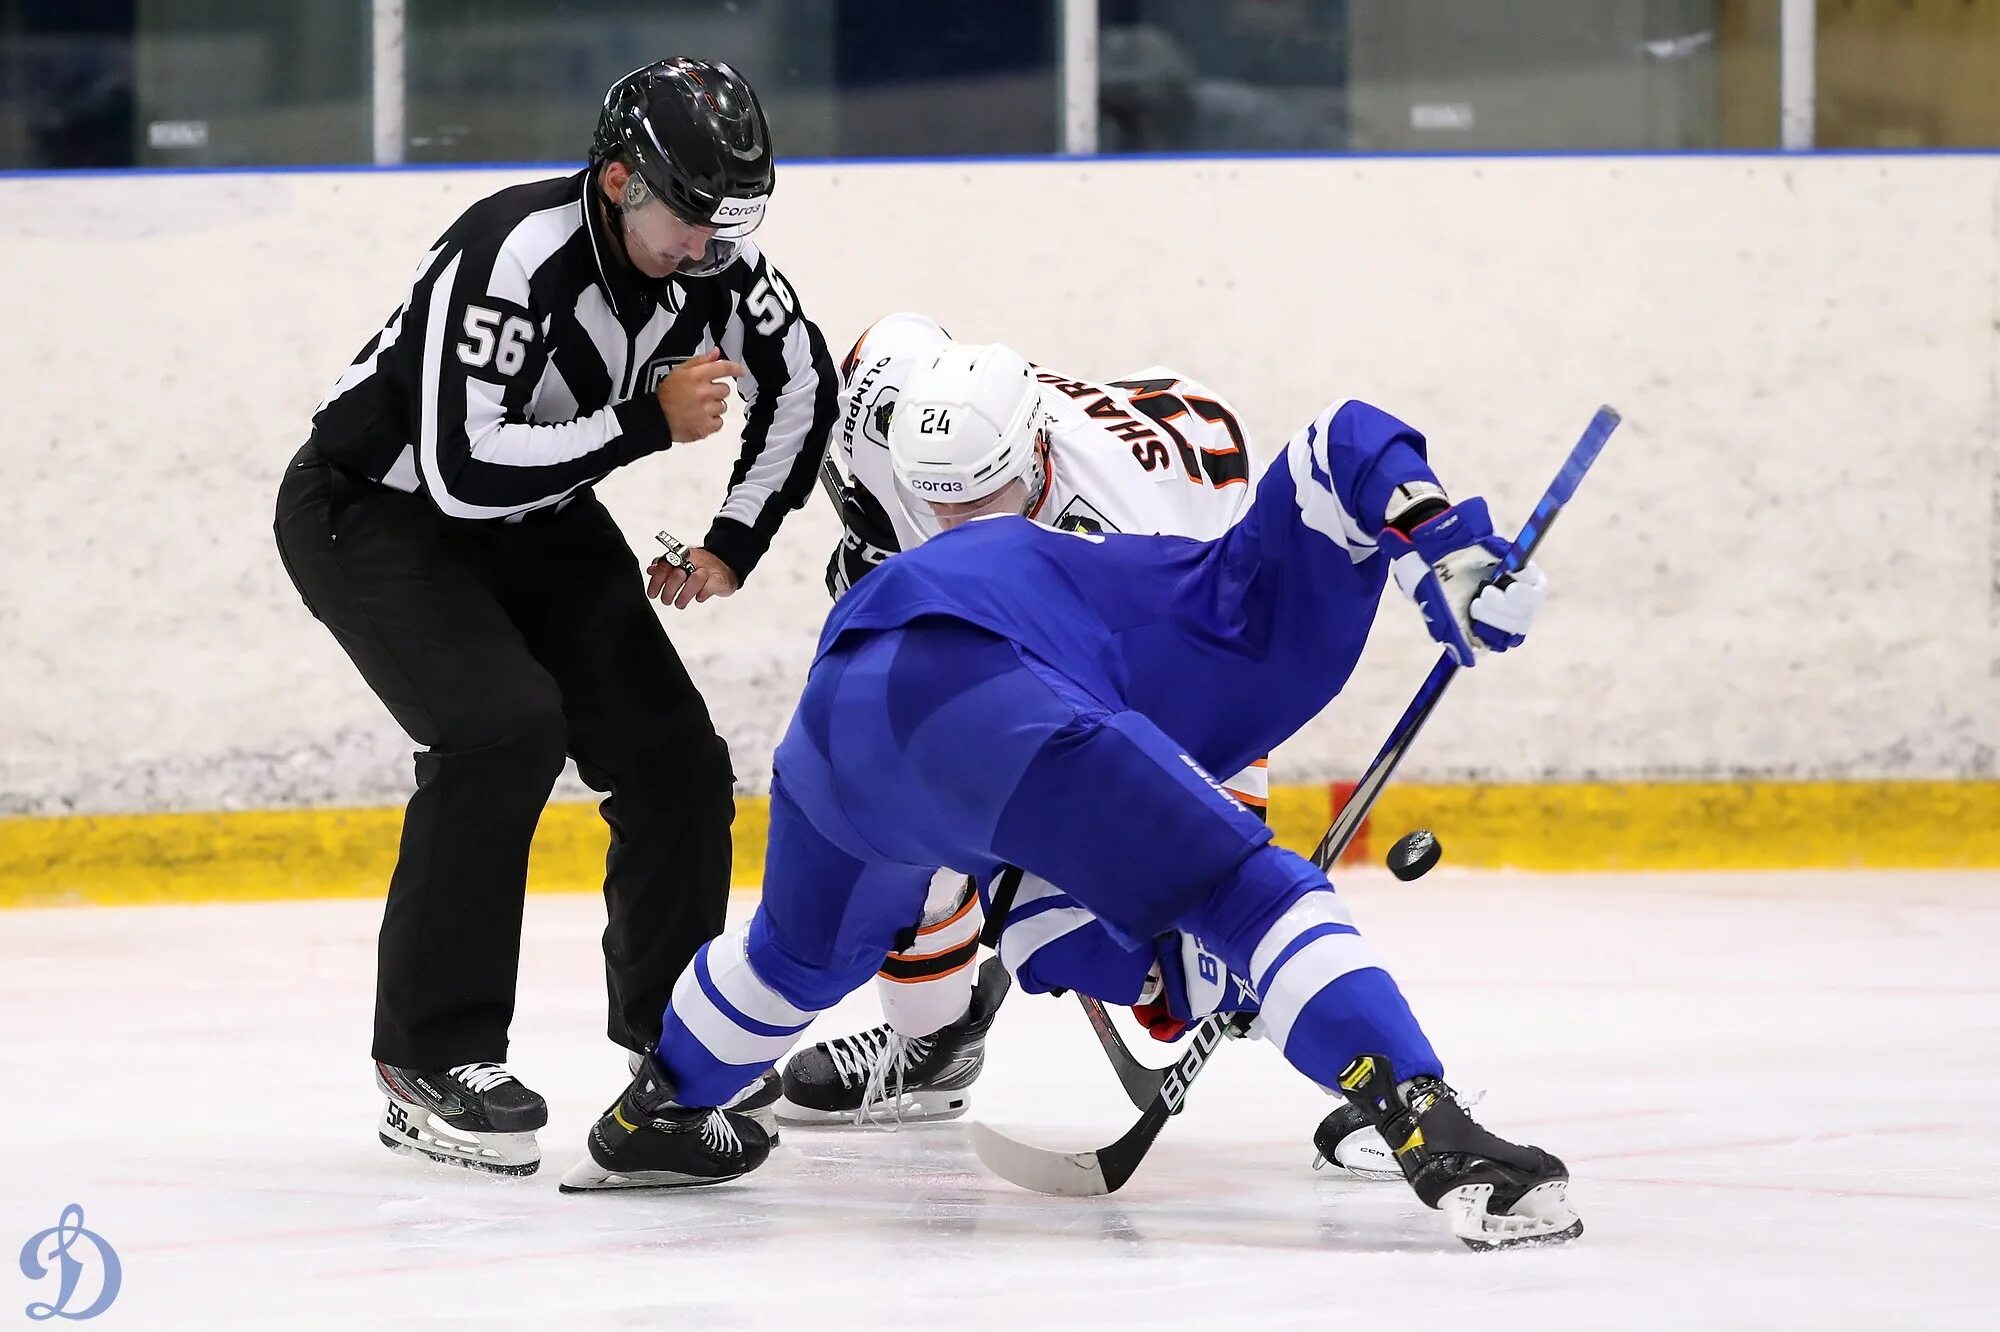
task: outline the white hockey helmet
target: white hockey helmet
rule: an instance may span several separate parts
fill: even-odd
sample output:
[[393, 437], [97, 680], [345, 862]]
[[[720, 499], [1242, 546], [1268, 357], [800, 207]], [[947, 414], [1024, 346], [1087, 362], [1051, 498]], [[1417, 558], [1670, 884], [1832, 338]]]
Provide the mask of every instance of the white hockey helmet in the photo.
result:
[[928, 356], [950, 343], [950, 335], [930, 317], [916, 312], [899, 311], [882, 317], [870, 326], [855, 343], [841, 367], [842, 384], [849, 385], [860, 368], [884, 358]]
[[1041, 503], [1048, 485], [1049, 418], [1042, 408], [1040, 388], [1030, 364], [1018, 352], [999, 344], [952, 343], [917, 364], [904, 382], [889, 428], [889, 452], [898, 500], [913, 524], [928, 537], [977, 517], [999, 514], [1030, 515]]

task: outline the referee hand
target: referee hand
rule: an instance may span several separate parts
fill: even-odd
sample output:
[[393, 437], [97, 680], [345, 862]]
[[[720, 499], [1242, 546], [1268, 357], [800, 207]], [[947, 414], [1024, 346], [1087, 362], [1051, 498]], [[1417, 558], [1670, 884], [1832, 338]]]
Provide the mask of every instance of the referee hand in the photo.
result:
[[677, 443], [697, 441], [715, 433], [721, 426], [732, 380], [747, 373], [744, 367], [732, 361], [723, 360], [718, 349], [712, 348], [676, 367], [661, 381], [655, 394], [668, 424], [671, 439]]
[[664, 557], [656, 558], [648, 568], [648, 596], [679, 609], [716, 597], [727, 597], [737, 590], [738, 582], [733, 572], [726, 563], [703, 548], [693, 548], [686, 557], [693, 570], [681, 570]]

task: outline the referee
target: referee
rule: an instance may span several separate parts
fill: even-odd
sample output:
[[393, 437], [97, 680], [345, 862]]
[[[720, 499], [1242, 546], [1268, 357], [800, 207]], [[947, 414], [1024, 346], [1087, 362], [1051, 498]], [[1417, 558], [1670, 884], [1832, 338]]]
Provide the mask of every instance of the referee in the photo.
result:
[[[596, 791], [611, 834], [605, 881], [609, 1037], [635, 1053], [653, 1044], [673, 982], [701, 944], [722, 930], [730, 876], [733, 777], [726, 748], [648, 597], [680, 607], [735, 592], [756, 566], [786, 514], [807, 500], [835, 417], [836, 377], [822, 339], [785, 280], [749, 240], [775, 182], [767, 122], [750, 84], [727, 64], [672, 59], [630, 73], [608, 91], [584, 171], [502, 190], [472, 205], [423, 256], [405, 300], [336, 382], [278, 490], [275, 536], [292, 583], [420, 749], [380, 936], [373, 1054], [386, 1105], [378, 1136], [394, 1150], [505, 1174], [533, 1173], [546, 1103], [503, 1067], [514, 1006], [529, 842], [567, 753]], [[742, 448], [726, 497], [699, 548], [642, 572], [592, 485], [616, 467], [715, 433], [733, 381], [747, 405]]]

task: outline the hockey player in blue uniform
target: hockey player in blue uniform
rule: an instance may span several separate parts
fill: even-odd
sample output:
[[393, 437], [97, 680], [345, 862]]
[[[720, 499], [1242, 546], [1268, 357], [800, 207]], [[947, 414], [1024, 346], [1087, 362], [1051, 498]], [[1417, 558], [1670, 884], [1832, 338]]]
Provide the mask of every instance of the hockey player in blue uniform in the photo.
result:
[[[1021, 519], [1007, 495], [898, 494], [950, 530], [884, 564], [833, 608], [796, 712], [775, 756], [764, 898], [752, 922], [707, 944], [676, 985], [657, 1048], [594, 1129], [565, 1189], [686, 1186], [738, 1177], [763, 1163], [771, 1139], [749, 1116], [720, 1108], [785, 1054], [815, 1016], [870, 979], [920, 908], [937, 865], [974, 875], [987, 890], [1008, 865], [1025, 875], [1001, 935], [1001, 956], [1027, 989], [1068, 988], [1130, 1004], [1151, 974], [1183, 1017], [1221, 1006], [1260, 1009], [1254, 1029], [1317, 1085], [1339, 1092], [1384, 1135], [1418, 1196], [1477, 1247], [1560, 1240], [1581, 1232], [1559, 1159], [1489, 1133], [1466, 1115], [1401, 993], [1323, 874], [1283, 847], [1216, 782], [1298, 730], [1337, 694], [1354, 668], [1391, 575], [1462, 666], [1520, 644], [1547, 590], [1538, 568], [1494, 580], [1504, 549], [1479, 498], [1452, 503], [1427, 464], [1422, 434], [1378, 409], [1353, 400], [1329, 409], [1293, 438], [1261, 479], [1249, 514], [1217, 540], [1059, 532]], [[965, 430], [990, 433], [997, 468], [1016, 450], [1040, 448], [1040, 397], [1028, 363], [1004, 348], [953, 343], [909, 377], [890, 428], [904, 460]]]

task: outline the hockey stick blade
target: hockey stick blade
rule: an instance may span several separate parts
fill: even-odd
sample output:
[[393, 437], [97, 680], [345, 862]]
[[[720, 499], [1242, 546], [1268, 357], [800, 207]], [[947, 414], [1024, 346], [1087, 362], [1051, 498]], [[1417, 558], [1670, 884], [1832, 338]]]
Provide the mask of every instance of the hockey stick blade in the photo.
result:
[[1104, 1196], [1116, 1191], [1128, 1181], [1171, 1115], [1157, 1101], [1119, 1141], [1099, 1149], [1072, 1153], [1037, 1147], [1009, 1138], [982, 1122], [973, 1122], [971, 1137], [976, 1156], [993, 1174], [1023, 1189], [1053, 1196], [1078, 1197]]
[[1237, 1016], [1217, 1014], [1206, 1018], [1192, 1030], [1187, 1050], [1171, 1065], [1159, 1071], [1162, 1083], [1135, 1125], [1113, 1143], [1098, 1149], [1074, 1153], [1036, 1147], [1010, 1138], [982, 1123], [973, 1124], [974, 1153], [992, 1172], [1024, 1189], [1059, 1196], [1098, 1196], [1116, 1191], [1131, 1177], [1168, 1120], [1183, 1109], [1188, 1088], [1237, 1021]]

